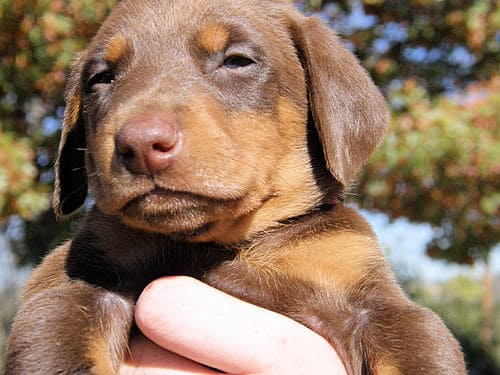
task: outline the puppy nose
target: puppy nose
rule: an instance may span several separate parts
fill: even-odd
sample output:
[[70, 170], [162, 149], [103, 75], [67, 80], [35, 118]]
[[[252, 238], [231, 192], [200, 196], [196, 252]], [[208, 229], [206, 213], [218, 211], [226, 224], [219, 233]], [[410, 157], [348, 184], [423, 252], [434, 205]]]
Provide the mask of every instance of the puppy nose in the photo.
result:
[[125, 122], [115, 138], [116, 149], [120, 162], [132, 173], [136, 174], [155, 175], [167, 169], [178, 150], [179, 138], [179, 132], [175, 121], [171, 120], [160, 114], [144, 114], [132, 118]]

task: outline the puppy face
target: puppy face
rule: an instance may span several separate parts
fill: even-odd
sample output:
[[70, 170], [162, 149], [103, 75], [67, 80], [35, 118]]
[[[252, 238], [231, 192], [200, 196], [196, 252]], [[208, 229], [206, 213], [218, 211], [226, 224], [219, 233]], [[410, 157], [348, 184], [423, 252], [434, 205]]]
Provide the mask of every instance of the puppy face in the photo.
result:
[[[67, 93], [67, 107], [57, 170], [56, 209], [66, 215], [82, 203], [89, 182], [99, 209], [133, 227], [197, 240], [238, 241], [288, 218], [300, 215], [329, 200], [339, 185], [345, 185], [379, 142], [386, 121], [384, 104], [370, 80], [332, 33], [314, 20], [305, 19], [286, 3], [275, 1], [172, 1], [162, 0], [148, 1], [130, 0], [121, 2], [101, 28], [94, 40], [74, 63]], [[323, 144], [324, 158], [311, 148], [312, 135], [308, 133], [308, 113], [312, 113], [312, 119]], [[324, 39], [325, 46], [314, 46], [309, 37]], [[325, 166], [319, 175], [315, 166]]]

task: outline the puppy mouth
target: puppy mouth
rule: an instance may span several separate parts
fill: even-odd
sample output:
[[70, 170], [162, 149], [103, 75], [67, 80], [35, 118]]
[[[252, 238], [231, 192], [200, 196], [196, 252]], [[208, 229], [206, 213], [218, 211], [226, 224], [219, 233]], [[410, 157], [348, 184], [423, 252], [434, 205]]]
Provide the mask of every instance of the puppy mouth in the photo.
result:
[[130, 200], [120, 209], [120, 213], [124, 216], [136, 219], [149, 223], [153, 223], [159, 220], [183, 218], [213, 211], [217, 211], [222, 206], [229, 206], [240, 199], [223, 199], [211, 197], [206, 195], [183, 191], [172, 190], [160, 187], [154, 187], [153, 189], [142, 194]]

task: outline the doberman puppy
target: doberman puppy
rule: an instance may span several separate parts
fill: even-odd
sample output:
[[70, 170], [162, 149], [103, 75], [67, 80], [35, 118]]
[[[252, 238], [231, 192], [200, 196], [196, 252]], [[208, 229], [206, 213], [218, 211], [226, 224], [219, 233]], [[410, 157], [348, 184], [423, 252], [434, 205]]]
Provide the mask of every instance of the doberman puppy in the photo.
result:
[[89, 187], [96, 201], [78, 235], [49, 254], [33, 274], [22, 295], [21, 306], [13, 325], [7, 352], [7, 374], [115, 374], [125, 354], [133, 321], [134, 301], [150, 281], [165, 275], [189, 275], [246, 301], [289, 316], [325, 337], [339, 354], [349, 374], [466, 374], [460, 347], [436, 314], [411, 302], [400, 289], [368, 224], [353, 210], [342, 203], [342, 195], [357, 172], [383, 138], [389, 118], [384, 99], [354, 57], [331, 30], [317, 18], [303, 16], [286, 0], [124, 0], [119, 3], [87, 48], [73, 62], [66, 94], [67, 103], [56, 171], [55, 208], [59, 216], [69, 215], [83, 204]]

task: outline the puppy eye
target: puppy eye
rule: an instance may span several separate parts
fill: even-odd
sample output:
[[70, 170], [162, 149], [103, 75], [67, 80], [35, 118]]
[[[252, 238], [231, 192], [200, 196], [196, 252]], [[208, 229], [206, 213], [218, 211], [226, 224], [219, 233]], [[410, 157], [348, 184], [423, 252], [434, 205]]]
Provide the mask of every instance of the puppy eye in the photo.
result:
[[255, 61], [245, 56], [237, 55], [233, 55], [226, 58], [225, 59], [222, 64], [223, 67], [229, 69], [236, 69], [246, 67], [250, 65], [255, 64]]
[[115, 74], [111, 71], [105, 71], [98, 73], [91, 77], [87, 83], [86, 88], [86, 92], [90, 92], [96, 89], [98, 85], [108, 85], [114, 83], [115, 79]]

